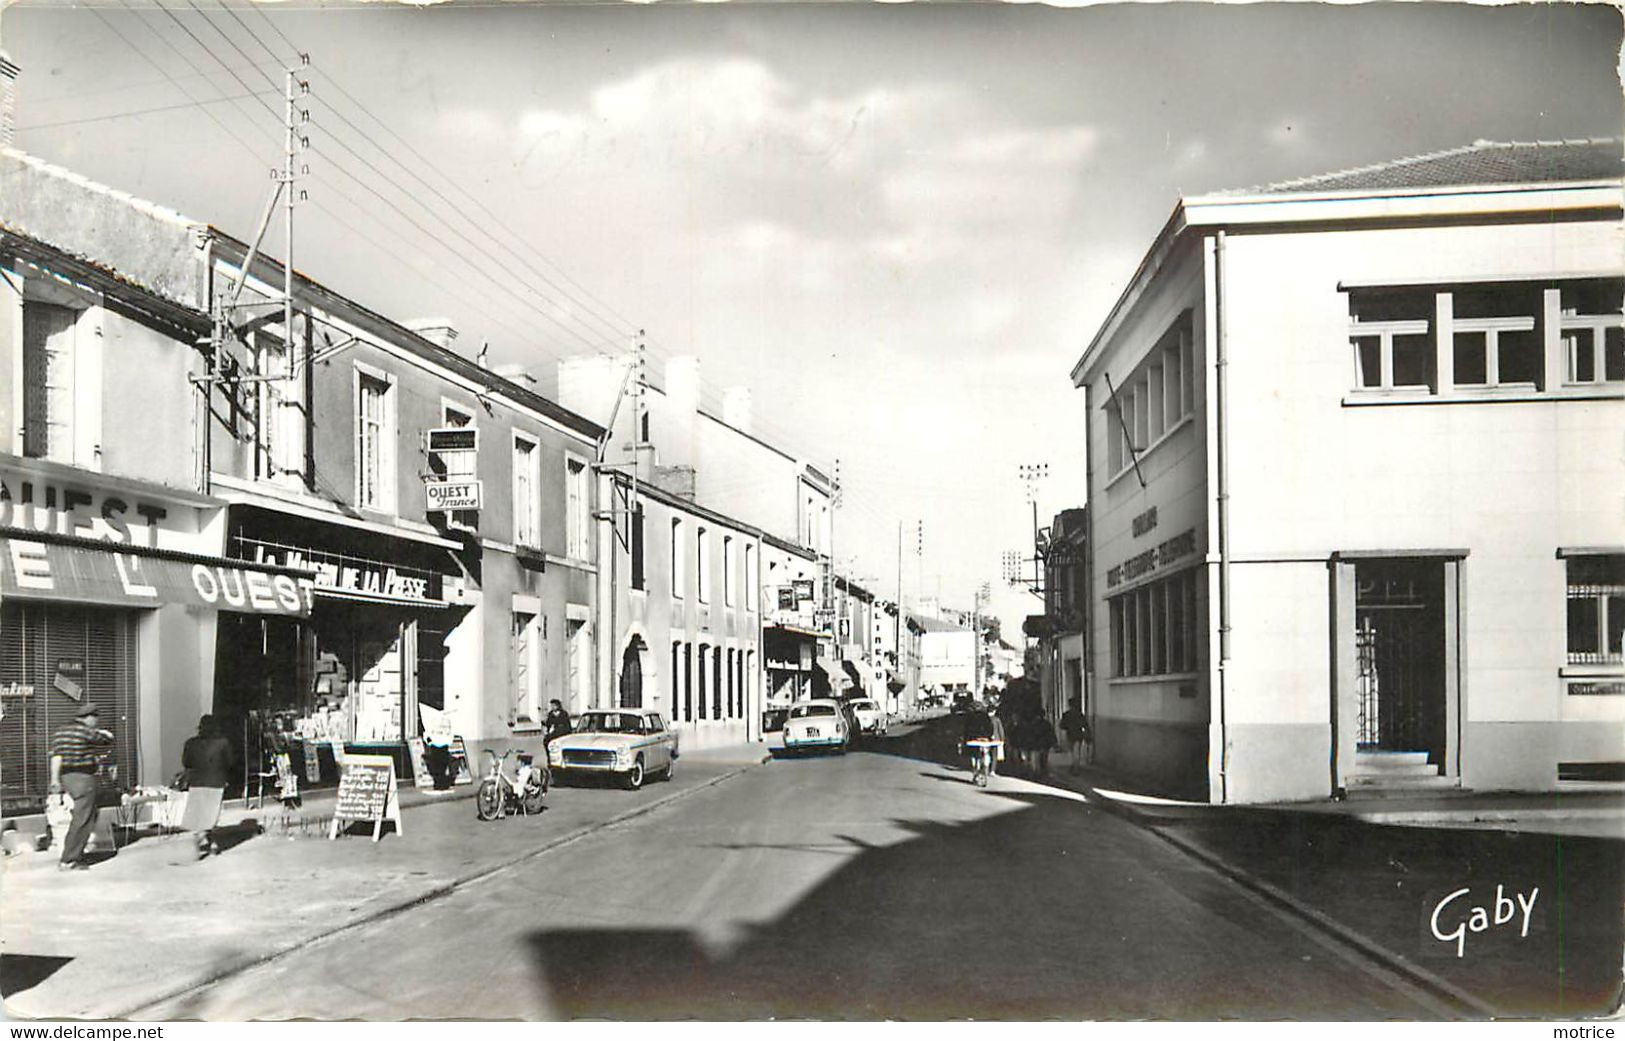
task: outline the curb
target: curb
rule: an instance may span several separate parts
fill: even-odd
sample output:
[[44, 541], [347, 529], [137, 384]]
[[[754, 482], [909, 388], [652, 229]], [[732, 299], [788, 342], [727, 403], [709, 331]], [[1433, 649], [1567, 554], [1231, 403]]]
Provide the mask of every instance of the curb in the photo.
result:
[[99, 1016], [105, 1020], [145, 1021], [153, 1018], [143, 1013], [226, 979], [347, 932], [378, 922], [448, 895], [466, 886], [611, 827], [647, 814], [729, 780], [766, 761], [765, 757], [761, 762], [747, 762], [701, 784], [667, 795], [647, 804], [575, 829], [523, 854], [480, 868], [326, 930], [288, 943], [270, 950], [246, 956], [234, 962], [212, 970], [204, 977], [180, 984], [157, 996], [143, 999], [141, 1003]]
[[1166, 822], [1142, 813], [1119, 801], [1099, 793], [1092, 785], [1079, 784], [1094, 805], [1143, 829], [1265, 901], [1277, 910], [1292, 914], [1321, 932], [1376, 962], [1431, 998], [1467, 1018], [1490, 1020], [1499, 1019], [1500, 1013], [1487, 1003], [1394, 951], [1331, 918], [1269, 882], [1231, 863], [1201, 843], [1163, 830]]

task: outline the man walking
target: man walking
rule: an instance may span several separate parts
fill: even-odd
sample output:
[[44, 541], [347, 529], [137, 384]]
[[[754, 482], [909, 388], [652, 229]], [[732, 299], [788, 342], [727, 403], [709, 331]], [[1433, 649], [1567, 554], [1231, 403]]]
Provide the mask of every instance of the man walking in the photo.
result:
[[1084, 752], [1085, 745], [1090, 743], [1089, 723], [1081, 709], [1081, 701], [1075, 698], [1060, 719], [1061, 727], [1067, 738], [1071, 754], [1070, 773], [1077, 774]]
[[49, 790], [52, 795], [65, 791], [72, 801], [71, 819], [64, 841], [59, 868], [65, 870], [85, 870], [88, 866], [83, 859], [86, 845], [94, 829], [98, 813], [96, 774], [101, 758], [113, 743], [113, 733], [100, 728], [98, 707], [86, 702], [76, 714], [74, 720], [60, 728], [53, 734], [49, 767]]

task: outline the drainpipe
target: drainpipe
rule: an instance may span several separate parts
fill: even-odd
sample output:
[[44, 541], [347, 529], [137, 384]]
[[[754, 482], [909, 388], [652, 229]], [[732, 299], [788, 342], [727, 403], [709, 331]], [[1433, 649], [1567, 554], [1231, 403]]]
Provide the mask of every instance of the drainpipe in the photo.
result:
[[1219, 563], [1219, 638], [1218, 695], [1221, 738], [1220, 759], [1221, 803], [1228, 803], [1228, 769], [1227, 668], [1231, 655], [1228, 459], [1227, 400], [1227, 312], [1225, 306], [1225, 258], [1226, 232], [1220, 229], [1216, 234], [1214, 252], [1214, 299], [1216, 334], [1214, 351], [1216, 376], [1215, 413], [1217, 437], [1217, 508]]

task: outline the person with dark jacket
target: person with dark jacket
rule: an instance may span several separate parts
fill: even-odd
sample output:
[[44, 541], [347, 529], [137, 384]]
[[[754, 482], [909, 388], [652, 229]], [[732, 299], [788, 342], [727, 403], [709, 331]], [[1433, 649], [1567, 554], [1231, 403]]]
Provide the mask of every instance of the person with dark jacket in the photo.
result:
[[561, 702], [557, 699], [553, 699], [544, 720], [544, 745], [557, 737], [573, 733], [573, 727], [569, 713], [564, 709]]
[[217, 824], [225, 789], [229, 784], [236, 757], [230, 742], [221, 734], [213, 716], [205, 713], [199, 721], [197, 734], [183, 745], [182, 764], [187, 786], [187, 799], [182, 826], [193, 834], [198, 859], [220, 850], [210, 836]]
[[1085, 746], [1091, 743], [1091, 736], [1089, 723], [1081, 708], [1081, 701], [1075, 698], [1060, 719], [1061, 729], [1066, 735], [1070, 749], [1072, 761], [1069, 772], [1076, 774], [1084, 756]]

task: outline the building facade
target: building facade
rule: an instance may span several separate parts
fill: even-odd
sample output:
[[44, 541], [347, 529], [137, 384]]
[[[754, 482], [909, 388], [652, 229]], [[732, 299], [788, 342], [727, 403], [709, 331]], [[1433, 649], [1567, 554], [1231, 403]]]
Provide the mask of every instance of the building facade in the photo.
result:
[[1169, 791], [1227, 803], [1320, 798], [1371, 784], [1538, 790], [1618, 771], [1625, 740], [1620, 513], [1625, 476], [1612, 449], [1625, 429], [1625, 327], [1619, 257], [1621, 173], [1619, 144], [1593, 141], [1530, 145], [1490, 143], [1252, 191], [1183, 199], [1072, 375], [1088, 410], [1090, 637], [1088, 659], [1097, 762]]

